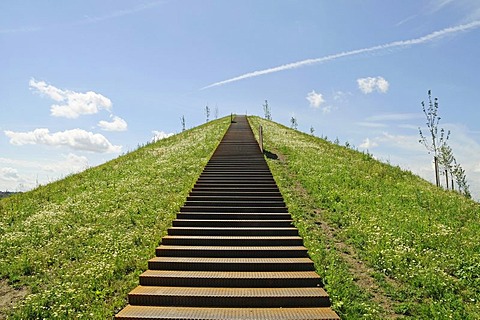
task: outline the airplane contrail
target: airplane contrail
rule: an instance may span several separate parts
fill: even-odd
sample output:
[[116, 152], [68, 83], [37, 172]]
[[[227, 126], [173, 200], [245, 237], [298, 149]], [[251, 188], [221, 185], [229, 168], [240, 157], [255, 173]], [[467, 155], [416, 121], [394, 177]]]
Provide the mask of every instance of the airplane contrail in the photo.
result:
[[464, 31], [468, 31], [480, 27], [480, 19], [469, 23], [443, 29], [418, 38], [407, 40], [396, 41], [371, 47], [342, 52], [318, 58], [313, 58], [286, 64], [271, 68], [251, 72], [232, 78], [214, 83], [206, 86], [199, 90], [203, 90], [250, 78], [256, 77], [268, 74], [297, 68], [301, 67], [335, 60], [343, 57], [356, 55], [393, 48], [400, 48], [425, 43], [450, 35]]

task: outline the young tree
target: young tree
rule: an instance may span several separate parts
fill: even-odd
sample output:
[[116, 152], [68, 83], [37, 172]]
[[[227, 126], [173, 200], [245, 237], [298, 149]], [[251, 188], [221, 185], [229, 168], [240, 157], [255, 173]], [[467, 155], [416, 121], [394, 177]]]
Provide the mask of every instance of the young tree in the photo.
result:
[[298, 124], [297, 120], [294, 115], [293, 117], [292, 115], [291, 121], [290, 119], [291, 124], [291, 128], [297, 130]]
[[268, 120], [272, 120], [270, 108], [268, 104], [268, 102], [269, 101], [265, 100], [265, 104], [263, 106], [264, 114], [264, 118]]
[[181, 119], [180, 117], [182, 128], [182, 132], [186, 130], [186, 124], [184, 115], [182, 115]]
[[452, 149], [449, 145], [445, 144], [440, 149], [439, 155], [438, 162], [442, 169], [443, 174], [445, 175], [446, 183], [446, 188], [448, 191], [449, 187], [449, 175], [450, 173], [451, 181], [451, 186], [452, 190], [454, 189], [453, 178], [453, 170], [454, 162], [456, 162], [455, 158], [454, 158]]
[[313, 137], [315, 130], [313, 126], [312, 125], [310, 128], [310, 133]]
[[219, 111], [218, 106], [215, 106], [214, 113], [215, 120], [216, 119], [218, 119]]
[[471, 199], [471, 194], [469, 190], [469, 186], [467, 182], [466, 177], [465, 171], [455, 160], [455, 163], [453, 167], [453, 175], [455, 178], [458, 187], [458, 191], [466, 197]]
[[427, 119], [426, 125], [428, 129], [428, 133], [429, 134], [425, 135], [420, 127], [419, 128], [420, 139], [419, 142], [423, 144], [426, 148], [429, 154], [433, 152], [435, 167], [435, 172], [436, 184], [439, 188], [440, 184], [439, 178], [438, 157], [439, 157], [441, 148], [445, 146], [450, 134], [450, 131], [445, 132], [443, 128], [438, 129], [439, 122], [441, 118], [438, 115], [438, 98], [435, 98], [432, 102], [431, 89], [428, 92], [428, 103], [427, 107], [424, 101], [421, 103], [423, 111]]
[[205, 108], [206, 122], [210, 121], [209, 120], [210, 114], [210, 109], [208, 105], [207, 104]]

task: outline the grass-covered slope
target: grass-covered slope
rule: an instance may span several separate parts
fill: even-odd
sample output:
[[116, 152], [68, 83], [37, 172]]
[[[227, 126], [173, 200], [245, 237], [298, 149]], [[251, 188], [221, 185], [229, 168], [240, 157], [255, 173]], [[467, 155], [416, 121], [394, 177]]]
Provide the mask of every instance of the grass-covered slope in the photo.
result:
[[126, 304], [126, 294], [138, 284], [138, 275], [147, 268], [147, 260], [154, 256], [155, 249], [226, 130], [230, 121], [229, 116], [149, 145], [102, 165], [23, 194], [15, 195], [0, 201], [0, 280], [3, 286], [22, 288], [27, 294], [26, 298], [8, 310], [0, 311], [0, 318], [8, 315], [13, 319], [109, 319]]
[[264, 143], [266, 151], [274, 154], [279, 158], [267, 160], [320, 274], [323, 278], [335, 309], [344, 319], [406, 317], [418, 319], [480, 319], [480, 205], [453, 192], [440, 190], [428, 182], [410, 173], [375, 160], [370, 155], [351, 150], [256, 117], [251, 117], [250, 122], [256, 132], [262, 124], [264, 132]]

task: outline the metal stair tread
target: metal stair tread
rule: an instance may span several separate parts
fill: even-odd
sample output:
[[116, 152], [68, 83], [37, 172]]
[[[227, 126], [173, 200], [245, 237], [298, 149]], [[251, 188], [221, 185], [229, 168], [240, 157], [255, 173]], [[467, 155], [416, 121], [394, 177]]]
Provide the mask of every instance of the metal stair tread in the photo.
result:
[[167, 238], [176, 239], [174, 238], [191, 239], [193, 240], [198, 239], [228, 239], [241, 240], [239, 241], [246, 240], [283, 240], [287, 239], [296, 240], [301, 240], [302, 238], [298, 236], [202, 236], [172, 235], [167, 235], [162, 238]]
[[194, 297], [196, 296], [207, 297], [256, 297], [260, 298], [275, 297], [279, 298], [282, 297], [294, 298], [303, 297], [326, 297], [328, 296], [324, 289], [320, 287], [281, 288], [253, 288], [203, 287], [181, 287], [159, 286], [141, 286], [139, 285], [128, 294], [131, 295], [145, 295], [186, 296]]
[[309, 308], [226, 308], [178, 307], [139, 306], [127, 305], [116, 317], [123, 320], [148, 320], [152, 319], [169, 320], [189, 319], [194, 320], [251, 320], [255, 319], [272, 320], [337, 320], [341, 318], [330, 308], [319, 307]]
[[167, 262], [190, 263], [199, 263], [222, 264], [248, 264], [257, 264], [261, 263], [278, 264], [313, 263], [311, 259], [306, 257], [290, 258], [291, 257], [283, 258], [246, 258], [242, 257], [236, 258], [227, 257], [229, 258], [207, 257], [166, 257], [162, 256], [160, 257], [154, 257], [147, 261], [152, 262]]
[[300, 250], [308, 250], [302, 246], [190, 246], [168, 245], [161, 245], [155, 249], [170, 250], [193, 250], [191, 251], [200, 250], [225, 250], [252, 251], [269, 250], [273, 251]]
[[287, 278], [292, 279], [311, 278], [318, 279], [321, 277], [314, 271], [201, 271], [179, 270], [148, 270], [141, 274], [141, 276], [150, 277], [161, 277], [184, 278], [202, 278], [213, 279], [217, 278], [238, 279], [270, 279]]

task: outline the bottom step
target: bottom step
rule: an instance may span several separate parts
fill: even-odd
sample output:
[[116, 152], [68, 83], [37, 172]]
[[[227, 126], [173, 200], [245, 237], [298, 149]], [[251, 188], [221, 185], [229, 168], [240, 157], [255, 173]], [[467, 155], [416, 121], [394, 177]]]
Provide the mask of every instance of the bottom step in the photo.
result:
[[166, 320], [181, 319], [204, 320], [247, 320], [251, 319], [266, 320], [326, 320], [341, 319], [331, 308], [199, 308], [177, 307], [149, 307], [129, 305], [118, 313], [115, 318], [120, 320], [139, 320], [162, 319]]

